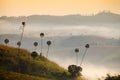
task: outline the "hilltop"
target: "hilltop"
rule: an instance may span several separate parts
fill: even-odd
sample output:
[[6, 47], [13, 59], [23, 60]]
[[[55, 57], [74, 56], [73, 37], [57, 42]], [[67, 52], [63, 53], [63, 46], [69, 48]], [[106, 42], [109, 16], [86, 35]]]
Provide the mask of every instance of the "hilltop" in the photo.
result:
[[4, 45], [0, 45], [0, 73], [1, 77], [0, 75], [0, 80], [17, 80], [15, 79], [20, 80], [73, 80], [73, 78], [71, 77], [69, 72], [63, 68], [61, 67], [57, 64], [47, 59], [43, 56], [39, 56], [34, 59], [31, 57], [30, 52], [24, 49], [20, 49], [12, 47], [9, 47]]
[[19, 22], [24, 21], [26, 21], [28, 24], [36, 26], [37, 25], [42, 25], [42, 24], [46, 25], [50, 24], [48, 25], [96, 25], [111, 24], [119, 24], [120, 19], [120, 15], [118, 14], [113, 13], [109, 12], [101, 12], [99, 13], [94, 15], [84, 16], [79, 14], [69, 15], [60, 16], [46, 15], [35, 15], [25, 16], [15, 17], [11, 17], [1, 16], [0, 19], [1, 24], [2, 22], [5, 23], [6, 21], [6, 25], [8, 23], [14, 23], [12, 24], [16, 23], [19, 24]]

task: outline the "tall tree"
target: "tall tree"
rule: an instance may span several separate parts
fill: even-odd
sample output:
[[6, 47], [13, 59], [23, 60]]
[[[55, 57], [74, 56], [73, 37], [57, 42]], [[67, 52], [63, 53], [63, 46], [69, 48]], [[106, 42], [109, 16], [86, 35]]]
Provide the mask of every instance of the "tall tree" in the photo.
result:
[[21, 42], [19, 40], [17, 43], [18, 49], [21, 45]]
[[20, 54], [20, 50], [21, 42], [20, 41], [17, 42], [18, 50], [18, 56], [20, 55], [19, 52]]
[[90, 46], [89, 44], [86, 44], [85, 47], [86, 48], [81, 61], [80, 66], [81, 66], [86, 54], [88, 49]]
[[34, 42], [35, 50], [36, 50], [37, 45], [38, 47], [38, 42]]
[[47, 42], [48, 48], [46, 57], [48, 58], [49, 49], [51, 44], [51, 41], [47, 41], [46, 44]]
[[4, 42], [6, 45], [9, 43], [9, 39], [5, 39]]
[[[23, 36], [24, 32], [24, 30], [26, 23], [24, 22], [22, 22], [22, 31], [20, 41], [20, 43], [22, 43]], [[21, 45], [18, 47], [20, 48]]]
[[41, 41], [41, 53], [39, 54], [43, 55], [42, 54], [43, 42], [44, 33], [40, 33]]
[[75, 49], [76, 57], [76, 65], [78, 65], [78, 57], [79, 49], [77, 48]]

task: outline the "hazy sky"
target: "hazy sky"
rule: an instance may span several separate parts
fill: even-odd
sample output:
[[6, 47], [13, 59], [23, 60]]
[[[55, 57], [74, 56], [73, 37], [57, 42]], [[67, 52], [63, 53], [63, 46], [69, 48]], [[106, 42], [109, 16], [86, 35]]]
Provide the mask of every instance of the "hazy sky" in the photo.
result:
[[[120, 0], [0, 0], [0, 16], [25, 16], [38, 14], [39, 15], [61, 15], [76, 14], [89, 15], [97, 13], [103, 11], [109, 11], [115, 13], [120, 14]], [[29, 24], [27, 24], [25, 28], [24, 36], [27, 36], [25, 35], [32, 37], [37, 35], [37, 37], [39, 37], [39, 33], [42, 32], [44, 32], [48, 34], [53, 37], [54, 36], [63, 36], [68, 35], [72, 36], [77, 35], [92, 35], [106, 37], [111, 39], [116, 38], [114, 39], [119, 39], [120, 37], [119, 23], [118, 26], [109, 24], [111, 25], [107, 26], [62, 26], [62, 27], [57, 25], [53, 26], [50, 25], [46, 26], [40, 26], [42, 25], [35, 26], [35, 27]], [[10, 23], [4, 20], [1, 20], [0, 23], [0, 34], [21, 34], [20, 24], [18, 24]], [[83, 74], [86, 74], [88, 76], [96, 76], [96, 74], [101, 76], [101, 74], [104, 75], [108, 72], [109, 68], [107, 67], [108, 68], [100, 67], [102, 66], [97, 67], [93, 65], [88, 64], [88, 66], [85, 65], [84, 69]], [[100, 50], [103, 51], [105, 51], [106, 54], [106, 50], [110, 51], [112, 50], [114, 51], [117, 49], [113, 48], [114, 49], [108, 48], [104, 48], [104, 47]], [[69, 48], [66, 48], [62, 50], [64, 55], [64, 50]], [[62, 59], [61, 62], [63, 63]], [[70, 60], [69, 63], [71, 64]], [[70, 59], [71, 61], [71, 56]], [[95, 49], [97, 49], [96, 47]], [[102, 49], [106, 49], [104, 50]], [[98, 52], [100, 52], [99, 50]], [[116, 66], [115, 64], [114, 66]], [[99, 71], [98, 69], [99, 67]], [[11, 28], [8, 28], [9, 27]], [[60, 49], [61, 51], [61, 48]]]
[[47, 15], [59, 15], [76, 14], [82, 14], [87, 15], [96, 13], [102, 11], [110, 11], [115, 13], [120, 14], [120, 0], [0, 0], [0, 16], [17, 16], [30, 15], [34, 14]]

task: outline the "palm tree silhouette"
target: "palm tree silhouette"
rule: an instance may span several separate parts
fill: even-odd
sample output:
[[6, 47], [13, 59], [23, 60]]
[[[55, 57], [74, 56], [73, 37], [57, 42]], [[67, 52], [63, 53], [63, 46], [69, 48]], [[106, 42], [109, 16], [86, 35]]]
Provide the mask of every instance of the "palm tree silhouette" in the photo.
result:
[[20, 55], [19, 52], [20, 54], [20, 50], [21, 42], [20, 41], [17, 42], [18, 50], [18, 56]]
[[48, 46], [48, 48], [46, 57], [48, 57], [49, 50], [51, 43], [51, 41], [47, 41], [46, 43]]
[[9, 43], [9, 39], [5, 39], [4, 42], [6, 45]]
[[87, 51], [90, 46], [89, 44], [86, 44], [85, 47], [86, 48], [81, 61], [80, 66], [81, 66], [84, 59]]
[[77, 48], [75, 49], [76, 57], [76, 65], [78, 65], [78, 57], [79, 49]]
[[38, 47], [38, 42], [34, 42], [35, 50], [36, 50], [37, 45]]
[[21, 45], [21, 42], [19, 40], [17, 43], [18, 49]]
[[41, 53], [39, 54], [43, 55], [42, 54], [43, 42], [44, 33], [40, 33], [41, 41]]
[[[24, 22], [22, 22], [22, 28], [23, 26], [22, 31], [20, 41], [20, 43], [22, 43], [23, 36], [24, 32], [24, 30], [26, 23]], [[18, 47], [20, 48], [21, 45]]]

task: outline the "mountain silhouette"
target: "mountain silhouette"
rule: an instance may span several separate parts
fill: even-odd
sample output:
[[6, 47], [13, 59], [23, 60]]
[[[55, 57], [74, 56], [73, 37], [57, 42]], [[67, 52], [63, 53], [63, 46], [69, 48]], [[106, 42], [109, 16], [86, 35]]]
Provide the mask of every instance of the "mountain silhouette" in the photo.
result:
[[43, 15], [34, 15], [28, 16], [12, 17], [8, 17], [4, 16], [0, 17], [0, 21], [4, 21], [3, 20], [12, 23], [10, 22], [14, 23], [18, 23], [22, 21], [25, 21], [29, 24], [44, 24], [59, 25], [95, 25], [99, 24], [97, 25], [106, 24], [116, 24], [118, 23], [119, 25], [120, 19], [120, 15], [118, 14], [113, 13], [109, 12], [103, 12], [99, 13], [95, 15], [84, 16], [82, 15], [76, 14], [78, 15], [69, 15], [59, 16]]

